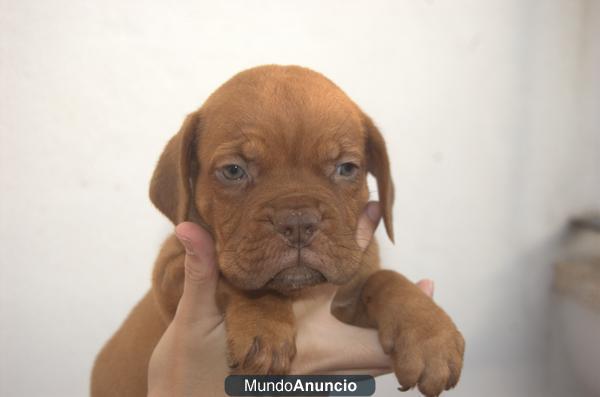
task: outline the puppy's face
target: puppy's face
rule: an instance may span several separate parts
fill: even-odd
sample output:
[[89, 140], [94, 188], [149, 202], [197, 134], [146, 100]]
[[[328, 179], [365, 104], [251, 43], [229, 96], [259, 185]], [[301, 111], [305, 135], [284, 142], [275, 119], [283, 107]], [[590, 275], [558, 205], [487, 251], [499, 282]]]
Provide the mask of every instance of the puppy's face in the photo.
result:
[[392, 192], [387, 155], [382, 137], [371, 122], [339, 88], [318, 73], [299, 67], [265, 66], [242, 72], [220, 87], [197, 112], [190, 115], [179, 133], [171, 140], [160, 160], [151, 185], [151, 200], [175, 223], [188, 220], [202, 221], [210, 228], [215, 239], [220, 269], [225, 277], [239, 288], [250, 290], [266, 288], [286, 292], [324, 282], [344, 284], [358, 271], [362, 253], [355, 240], [357, 220], [368, 200], [366, 177], [370, 170], [377, 178], [386, 226], [391, 237], [391, 212]]

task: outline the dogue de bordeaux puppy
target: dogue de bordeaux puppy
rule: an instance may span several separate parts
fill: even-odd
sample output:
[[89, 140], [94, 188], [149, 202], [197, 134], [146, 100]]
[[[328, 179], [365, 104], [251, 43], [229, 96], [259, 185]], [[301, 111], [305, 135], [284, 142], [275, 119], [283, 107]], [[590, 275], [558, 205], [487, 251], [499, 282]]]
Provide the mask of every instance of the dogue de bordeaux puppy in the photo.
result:
[[[363, 253], [355, 240], [357, 221], [369, 199], [366, 174], [371, 173], [377, 180], [382, 216], [388, 236], [393, 240], [392, 209], [394, 196], [389, 161], [384, 139], [370, 118], [337, 86], [321, 74], [303, 67], [268, 65], [242, 71], [217, 89], [200, 109], [187, 116], [180, 130], [168, 143], [159, 160], [150, 184], [150, 199], [173, 222], [194, 221], [209, 229], [215, 241], [218, 263], [222, 275], [217, 298], [225, 317], [228, 338], [229, 362], [233, 372], [245, 374], [286, 374], [295, 353], [295, 320], [292, 305], [300, 290], [309, 293], [317, 284], [328, 283], [339, 286], [332, 308], [334, 316], [352, 325], [377, 328], [384, 351], [391, 356], [397, 378], [404, 389], [417, 385], [424, 395], [435, 396], [457, 384], [462, 367], [464, 339], [447, 314], [411, 282], [396, 272], [380, 269], [378, 247], [374, 238]], [[182, 293], [185, 251], [173, 234], [164, 243], [154, 267], [152, 287], [99, 354], [92, 375], [92, 396], [145, 396], [147, 391], [147, 366], [153, 349], [172, 318]]]

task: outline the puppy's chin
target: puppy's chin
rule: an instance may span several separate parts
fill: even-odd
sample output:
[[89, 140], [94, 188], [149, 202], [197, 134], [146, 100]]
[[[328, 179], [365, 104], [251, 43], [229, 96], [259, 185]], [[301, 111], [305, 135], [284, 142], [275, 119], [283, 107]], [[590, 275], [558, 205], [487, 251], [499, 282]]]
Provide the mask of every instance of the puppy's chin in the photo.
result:
[[327, 281], [324, 275], [320, 272], [303, 264], [299, 263], [297, 266], [289, 267], [279, 272], [270, 280], [266, 283], [265, 288], [275, 290], [282, 293], [288, 293], [295, 292], [301, 289], [314, 286], [323, 283]]
[[270, 258], [246, 258], [237, 256], [233, 250], [223, 250], [224, 254], [219, 257], [220, 270], [227, 281], [240, 290], [249, 291], [275, 291], [287, 295], [296, 295], [296, 293], [324, 283], [329, 283], [335, 285], [341, 285], [349, 281], [356, 271], [357, 258], [348, 256], [347, 266], [339, 266], [339, 262], [344, 263], [344, 258], [331, 256], [318, 252], [309, 246], [300, 250], [285, 247]]

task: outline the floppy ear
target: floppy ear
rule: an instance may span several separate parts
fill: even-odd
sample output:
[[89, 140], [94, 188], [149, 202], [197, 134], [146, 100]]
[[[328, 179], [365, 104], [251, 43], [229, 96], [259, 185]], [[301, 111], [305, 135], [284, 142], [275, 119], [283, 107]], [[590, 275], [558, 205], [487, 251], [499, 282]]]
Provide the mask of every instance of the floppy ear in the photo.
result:
[[366, 141], [367, 167], [369, 172], [374, 175], [377, 181], [380, 205], [382, 210], [383, 218], [387, 234], [392, 242], [394, 241], [392, 211], [394, 199], [394, 189], [390, 169], [389, 160], [384, 139], [380, 132], [369, 117], [363, 114], [363, 122], [366, 133]]
[[190, 171], [197, 164], [194, 153], [199, 116], [196, 112], [188, 115], [178, 133], [170, 139], [159, 159], [151, 180], [149, 193], [152, 203], [175, 224], [188, 220], [190, 216], [194, 175]]

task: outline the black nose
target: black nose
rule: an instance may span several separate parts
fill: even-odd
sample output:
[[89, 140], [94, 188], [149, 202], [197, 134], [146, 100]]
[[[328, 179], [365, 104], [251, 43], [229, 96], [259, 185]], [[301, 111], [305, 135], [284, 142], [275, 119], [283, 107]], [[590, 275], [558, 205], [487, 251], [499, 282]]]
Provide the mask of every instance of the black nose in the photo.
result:
[[289, 244], [298, 248], [302, 248], [310, 243], [318, 230], [321, 219], [320, 212], [313, 208], [301, 208], [297, 209], [286, 209], [278, 210], [274, 215], [272, 219], [274, 225], [277, 232], [283, 236]]

